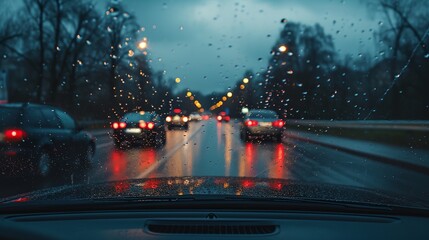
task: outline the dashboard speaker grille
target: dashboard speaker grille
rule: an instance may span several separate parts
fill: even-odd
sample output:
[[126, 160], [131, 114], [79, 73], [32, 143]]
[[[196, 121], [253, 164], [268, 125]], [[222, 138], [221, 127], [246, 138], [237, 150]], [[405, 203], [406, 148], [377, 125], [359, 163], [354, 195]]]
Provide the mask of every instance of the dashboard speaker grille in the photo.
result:
[[153, 233], [166, 234], [226, 234], [231, 235], [235, 234], [244, 235], [252, 235], [271, 234], [275, 232], [277, 228], [277, 225], [267, 224], [253, 224], [245, 223], [223, 222], [209, 222], [205, 223], [197, 222], [193, 222], [185, 223], [187, 222], [176, 223], [171, 222], [169, 223], [165, 222], [161, 223], [160, 222], [156, 223], [150, 223], [146, 225], [148, 230]]

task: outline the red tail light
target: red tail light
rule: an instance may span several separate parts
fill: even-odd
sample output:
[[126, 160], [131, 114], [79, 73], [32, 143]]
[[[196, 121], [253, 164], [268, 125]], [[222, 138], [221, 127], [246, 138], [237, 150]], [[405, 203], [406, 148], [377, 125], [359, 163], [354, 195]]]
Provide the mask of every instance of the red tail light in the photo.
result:
[[143, 129], [147, 127], [147, 126], [146, 122], [140, 122], [139, 125], [139, 127]]
[[245, 123], [246, 126], [249, 127], [253, 127], [258, 125], [258, 121], [252, 120], [246, 120]]
[[26, 134], [23, 130], [19, 129], [9, 129], [4, 131], [4, 137], [5, 141], [12, 142], [14, 142], [22, 140], [26, 135]]
[[230, 116], [226, 116], [223, 118], [227, 121], [230, 121]]
[[278, 128], [282, 128], [284, 125], [284, 121], [282, 120], [277, 120], [273, 122], [272, 121], [272, 126]]
[[148, 122], [146, 126], [147, 129], [152, 130], [155, 126], [156, 125], [152, 122]]
[[115, 129], [122, 129], [126, 127], [126, 123], [124, 122], [115, 122], [112, 124], [112, 128]]
[[222, 120], [222, 116], [217, 116], [217, 120], [220, 121]]

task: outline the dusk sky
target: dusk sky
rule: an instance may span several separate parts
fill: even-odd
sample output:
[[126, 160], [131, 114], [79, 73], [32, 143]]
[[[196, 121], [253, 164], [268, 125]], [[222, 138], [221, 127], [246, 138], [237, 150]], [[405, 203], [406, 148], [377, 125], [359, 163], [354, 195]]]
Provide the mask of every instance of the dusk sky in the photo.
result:
[[128, 9], [136, 15], [139, 23], [145, 30], [141, 36], [148, 37], [150, 57], [152, 61], [151, 66], [156, 71], [163, 70], [167, 78], [181, 77], [180, 89], [185, 88], [196, 89], [204, 92], [219, 91], [225, 90], [243, 75], [246, 69], [251, 69], [255, 72], [262, 71], [267, 67], [267, 62], [270, 56], [269, 52], [276, 41], [283, 26], [280, 22], [281, 18], [310, 25], [318, 23], [322, 25], [327, 33], [333, 36], [335, 45], [340, 57], [350, 53], [355, 57], [362, 52], [374, 52], [375, 47], [372, 30], [378, 29], [379, 20], [375, 16], [370, 14], [364, 1], [358, 0], [338, 0], [316, 1], [307, 0], [271, 1], [256, 0], [238, 1], [196, 1], [152, 0], [148, 1], [132, 0], [122, 0]]
[[[270, 1], [258, 0], [235, 1], [229, 0], [201, 0], [197, 1], [185, 0], [121, 0], [128, 10], [136, 15], [139, 25], [145, 29], [140, 36], [148, 39], [148, 51], [153, 71], [164, 71], [166, 79], [180, 77], [183, 81], [178, 85], [178, 89], [188, 88], [208, 93], [215, 91], [223, 91], [240, 79], [246, 70], [250, 69], [256, 72], [262, 72], [267, 66], [270, 51], [276, 41], [283, 26], [279, 21], [283, 18], [295, 22], [311, 25], [318, 23], [324, 27], [326, 33], [332, 35], [339, 57], [350, 54], [357, 59], [359, 53], [369, 53], [373, 56], [376, 49], [373, 32], [379, 28], [380, 18], [369, 11], [365, 0], [274, 0]], [[103, 9], [112, 0], [95, 1], [98, 8]], [[17, 7], [17, 2], [6, 1], [10, 7]]]

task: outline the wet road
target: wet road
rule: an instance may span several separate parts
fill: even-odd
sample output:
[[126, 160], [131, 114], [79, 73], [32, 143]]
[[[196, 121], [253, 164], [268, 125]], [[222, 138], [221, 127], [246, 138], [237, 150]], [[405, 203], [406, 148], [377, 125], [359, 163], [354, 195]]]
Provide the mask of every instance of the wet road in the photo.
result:
[[408, 195], [420, 199], [425, 199], [429, 197], [426, 184], [429, 180], [429, 175], [404, 169], [315, 144], [284, 138], [282, 143], [256, 141], [247, 143], [240, 140], [238, 123], [219, 123], [213, 120], [190, 123], [189, 131], [179, 130], [167, 131], [167, 143], [161, 148], [139, 147], [134, 147], [122, 150], [116, 149], [108, 133], [97, 134], [97, 151], [95, 156], [96, 162], [91, 170], [75, 172], [55, 179], [49, 179], [37, 181], [1, 181], [1, 193], [5, 196], [64, 184], [89, 183], [128, 179], [176, 176], [238, 176], [280, 178], [298, 180], [308, 182], [316, 182], [341, 184], [376, 189]]

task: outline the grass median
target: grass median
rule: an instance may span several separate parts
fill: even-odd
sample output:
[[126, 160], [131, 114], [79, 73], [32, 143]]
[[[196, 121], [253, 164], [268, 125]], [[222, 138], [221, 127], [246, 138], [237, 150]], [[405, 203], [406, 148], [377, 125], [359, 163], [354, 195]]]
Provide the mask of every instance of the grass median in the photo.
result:
[[384, 143], [403, 147], [416, 148], [429, 149], [429, 133], [425, 131], [412, 131], [408, 130], [386, 129], [375, 129], [355, 128], [324, 126], [314, 126], [294, 124], [289, 124], [288, 129], [308, 132], [318, 134], [327, 134], [329, 135], [359, 140], [372, 141], [380, 143]]

